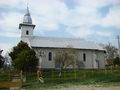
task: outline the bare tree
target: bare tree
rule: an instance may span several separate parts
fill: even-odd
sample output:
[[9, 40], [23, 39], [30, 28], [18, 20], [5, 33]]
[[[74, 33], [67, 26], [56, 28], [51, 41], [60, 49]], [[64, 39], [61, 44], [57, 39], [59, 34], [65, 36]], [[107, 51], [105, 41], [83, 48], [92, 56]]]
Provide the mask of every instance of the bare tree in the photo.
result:
[[112, 66], [119, 65], [120, 63], [118, 55], [118, 50], [115, 46], [111, 45], [111, 43], [106, 44], [108, 45], [103, 45], [105, 50], [106, 50], [106, 66]]
[[76, 59], [76, 65], [78, 69], [80, 69], [84, 68], [85, 65], [84, 65], [83, 61]]
[[106, 59], [109, 60], [116, 58], [118, 55], [118, 50], [115, 46], [111, 45], [111, 43], [106, 44], [108, 45], [104, 45], [104, 49], [106, 50]]
[[76, 50], [71, 47], [66, 47], [68, 48], [60, 49], [57, 51], [56, 52], [55, 57], [54, 58], [56, 62], [60, 64], [60, 68], [62, 69], [66, 69], [68, 67], [77, 68], [84, 67], [84, 63], [78, 59], [80, 58], [76, 57], [78, 56], [77, 50]]

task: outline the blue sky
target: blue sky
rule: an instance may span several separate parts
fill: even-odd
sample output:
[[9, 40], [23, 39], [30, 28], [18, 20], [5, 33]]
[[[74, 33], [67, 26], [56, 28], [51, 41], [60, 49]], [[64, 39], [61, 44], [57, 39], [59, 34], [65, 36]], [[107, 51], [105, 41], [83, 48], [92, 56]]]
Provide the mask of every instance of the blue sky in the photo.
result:
[[120, 35], [120, 0], [0, 0], [0, 48], [4, 50], [4, 54], [8, 51], [10, 51], [12, 47], [16, 45], [20, 40], [20, 30], [18, 29], [19, 23], [21, 23], [26, 10], [27, 5], [27, 1], [29, 3], [29, 7], [31, 15], [33, 22], [36, 26], [35, 30], [34, 31], [34, 35], [38, 36], [53, 37], [59, 37], [76, 38], [80, 38], [98, 43], [102, 43], [106, 44], [106, 43], [110, 42], [114, 45], [117, 45], [116, 35]]

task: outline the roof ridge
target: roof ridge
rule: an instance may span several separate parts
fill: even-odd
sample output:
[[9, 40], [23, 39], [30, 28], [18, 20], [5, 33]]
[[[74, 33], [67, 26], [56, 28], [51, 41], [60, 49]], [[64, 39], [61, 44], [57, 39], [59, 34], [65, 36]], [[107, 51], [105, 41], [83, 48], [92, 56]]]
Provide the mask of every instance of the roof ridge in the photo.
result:
[[82, 40], [87, 41], [85, 39], [79, 38], [75, 38], [63, 37], [51, 37], [39, 36], [33, 36], [35, 39], [35, 37], [40, 38], [49, 38], [53, 39], [51, 38], [56, 39], [67, 39], [78, 40]]

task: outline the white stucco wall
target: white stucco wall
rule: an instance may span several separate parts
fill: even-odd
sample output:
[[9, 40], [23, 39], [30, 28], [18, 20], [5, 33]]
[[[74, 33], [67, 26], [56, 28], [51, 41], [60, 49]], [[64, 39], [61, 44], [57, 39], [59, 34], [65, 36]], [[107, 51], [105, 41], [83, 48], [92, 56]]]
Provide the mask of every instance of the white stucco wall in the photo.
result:
[[[99, 68], [104, 68], [105, 67], [104, 62], [104, 57], [105, 59], [104, 54], [104, 52], [102, 51], [86, 50], [76, 50], [77, 54], [76, 57], [77, 55], [78, 59], [84, 62], [85, 67], [83, 68], [88, 69], [94, 69], [98, 68], [98, 64], [97, 64], [94, 56], [95, 52], [97, 56], [96, 55], [97, 59], [98, 61], [99, 59]], [[43, 52], [44, 52], [44, 55], [42, 57], [42, 66], [40, 67], [45, 68], [55, 68], [55, 62], [54, 58], [56, 50], [60, 50], [59, 49], [49, 48], [34, 48], [34, 49], [36, 53], [40, 52], [38, 53]], [[50, 62], [48, 59], [48, 53], [51, 52], [52, 52], [52, 59]], [[83, 55], [85, 52], [86, 56], [86, 61], [83, 61]]]
[[[33, 34], [33, 28], [34, 30], [33, 26], [22, 26], [21, 29], [21, 37], [28, 36], [32, 36]], [[26, 35], [26, 31], [29, 31], [29, 35]]]
[[98, 52], [98, 55], [100, 68], [105, 68], [105, 53], [103, 52]]
[[[54, 49], [46, 49], [38, 48], [34, 48], [35, 52], [38, 53], [39, 58], [38, 56], [39, 60], [40, 58], [39, 54], [40, 56], [40, 52], [44, 52], [44, 54], [40, 57], [42, 57], [42, 61], [41, 66], [43, 68], [55, 68], [55, 62], [53, 58], [54, 56]], [[52, 52], [52, 60], [50, 62], [48, 59], [48, 53], [51, 52]]]

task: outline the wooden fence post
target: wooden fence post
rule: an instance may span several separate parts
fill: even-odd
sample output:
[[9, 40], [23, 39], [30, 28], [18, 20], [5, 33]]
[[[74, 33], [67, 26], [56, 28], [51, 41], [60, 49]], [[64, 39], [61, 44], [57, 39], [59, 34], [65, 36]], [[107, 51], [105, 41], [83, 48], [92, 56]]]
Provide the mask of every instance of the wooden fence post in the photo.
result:
[[105, 74], [107, 74], [107, 68], [105, 68]]
[[54, 80], [54, 72], [52, 68], [52, 83]]
[[113, 69], [111, 65], [111, 74], [113, 71]]
[[22, 77], [23, 71], [21, 69], [20, 74], [20, 79], [22, 82], [23, 79], [23, 75]]
[[76, 81], [76, 70], [74, 68], [74, 78]]
[[39, 83], [39, 70], [37, 70], [37, 79]]
[[65, 75], [66, 77], [65, 73], [65, 69], [64, 71], [64, 80], [65, 82], [66, 78]]
[[9, 72], [9, 82], [11, 77], [10, 69]]
[[83, 72], [83, 78], [86, 78], [86, 72], [87, 71]]
[[92, 71], [92, 77], [94, 77], [94, 68]]

